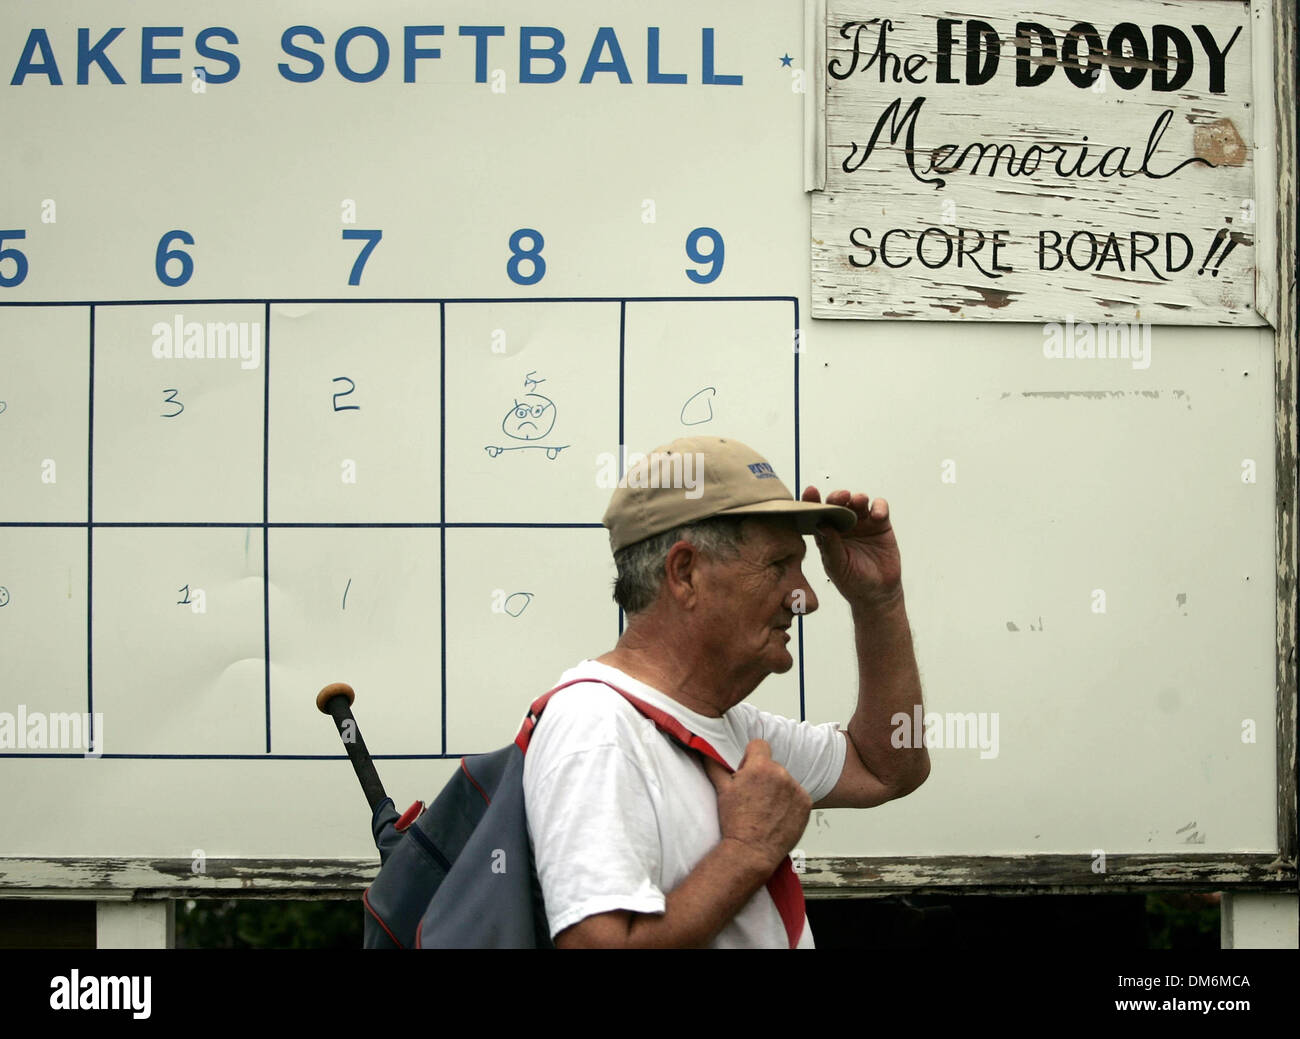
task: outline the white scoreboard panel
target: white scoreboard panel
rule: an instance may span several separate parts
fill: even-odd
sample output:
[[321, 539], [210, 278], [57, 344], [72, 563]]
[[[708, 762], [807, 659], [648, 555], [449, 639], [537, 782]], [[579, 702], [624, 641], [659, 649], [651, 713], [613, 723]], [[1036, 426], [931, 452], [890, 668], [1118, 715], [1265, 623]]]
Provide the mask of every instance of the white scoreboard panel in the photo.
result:
[[[621, 628], [602, 513], [626, 455], [692, 432], [735, 436], [765, 453], [788, 485], [846, 486], [890, 497], [928, 703], [940, 726], [931, 780], [916, 795], [872, 812], [817, 812], [801, 847], [816, 868], [849, 877], [849, 858], [1056, 855], [1094, 884], [1094, 849], [1126, 855], [1268, 854], [1276, 849], [1273, 653], [1273, 347], [1270, 329], [1152, 328], [1147, 366], [1045, 357], [1042, 325], [809, 321], [809, 201], [804, 192], [805, 12], [799, 3], [447, 3], [277, 3], [8, 6], [0, 17], [5, 196], [0, 204], [0, 700], [0, 886], [19, 888], [349, 887], [377, 861], [355, 779], [313, 695], [331, 680], [357, 688], [356, 714], [390, 792], [400, 804], [434, 795], [461, 756], [508, 743], [527, 704], [576, 661], [610, 649]], [[856, 692], [848, 617], [828, 596], [799, 632], [797, 668], [758, 689], [758, 706], [813, 721], [848, 720]]]

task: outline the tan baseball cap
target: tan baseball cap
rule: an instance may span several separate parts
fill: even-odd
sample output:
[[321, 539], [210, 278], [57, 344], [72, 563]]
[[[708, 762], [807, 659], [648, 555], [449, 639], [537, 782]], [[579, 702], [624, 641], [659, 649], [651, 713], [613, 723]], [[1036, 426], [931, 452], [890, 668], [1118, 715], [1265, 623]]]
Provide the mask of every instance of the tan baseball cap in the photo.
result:
[[676, 439], [630, 464], [614, 493], [601, 522], [609, 529], [612, 552], [681, 525], [716, 516], [788, 516], [795, 519], [799, 533], [811, 534], [819, 523], [828, 522], [843, 533], [855, 527], [858, 514], [845, 507], [797, 501], [766, 460], [749, 446], [730, 438], [699, 436]]

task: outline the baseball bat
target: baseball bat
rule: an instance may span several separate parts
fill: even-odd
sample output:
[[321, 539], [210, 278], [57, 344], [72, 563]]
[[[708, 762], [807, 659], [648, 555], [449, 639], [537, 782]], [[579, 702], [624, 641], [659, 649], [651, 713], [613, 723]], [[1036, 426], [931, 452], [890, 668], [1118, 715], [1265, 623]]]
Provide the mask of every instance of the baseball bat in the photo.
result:
[[321, 712], [332, 717], [338, 730], [346, 751], [372, 811], [387, 797], [384, 788], [351, 710], [355, 697], [353, 689], [347, 683], [331, 683], [320, 690], [316, 698], [316, 705]]

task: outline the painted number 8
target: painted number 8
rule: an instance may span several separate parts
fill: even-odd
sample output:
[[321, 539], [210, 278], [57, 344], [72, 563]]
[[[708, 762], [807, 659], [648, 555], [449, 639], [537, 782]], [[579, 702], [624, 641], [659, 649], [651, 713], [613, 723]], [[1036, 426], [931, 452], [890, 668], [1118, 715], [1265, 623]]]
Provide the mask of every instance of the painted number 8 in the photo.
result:
[[[546, 270], [546, 264], [540, 253], [544, 246], [544, 238], [537, 230], [522, 228], [515, 231], [508, 240], [512, 256], [507, 264], [507, 273], [512, 281], [521, 285], [533, 285], [542, 279]], [[528, 261], [530, 265], [530, 273], [526, 275], [521, 273], [520, 268], [521, 261]], [[522, 242], [526, 237], [531, 243], [527, 249], [522, 248]]]

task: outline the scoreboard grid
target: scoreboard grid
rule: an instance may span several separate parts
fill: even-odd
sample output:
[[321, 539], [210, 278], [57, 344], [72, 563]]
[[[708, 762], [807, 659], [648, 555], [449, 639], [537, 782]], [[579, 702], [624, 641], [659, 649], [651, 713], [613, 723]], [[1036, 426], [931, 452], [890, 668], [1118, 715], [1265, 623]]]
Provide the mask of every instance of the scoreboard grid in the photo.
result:
[[[0, 303], [0, 312], [12, 308], [85, 308], [88, 312], [87, 495], [86, 520], [0, 520], [0, 529], [86, 528], [86, 713], [89, 726], [95, 717], [94, 678], [94, 532], [98, 529], [260, 529], [262, 533], [262, 612], [265, 751], [260, 753], [219, 753], [85, 752], [45, 750], [0, 750], [0, 758], [76, 759], [89, 756], [107, 759], [216, 760], [343, 760], [347, 755], [274, 752], [272, 748], [270, 557], [269, 531], [277, 529], [426, 529], [439, 531], [441, 749], [435, 753], [373, 753], [376, 760], [427, 760], [456, 759], [491, 748], [469, 751], [448, 750], [447, 714], [447, 529], [603, 529], [599, 522], [448, 521], [446, 489], [446, 399], [447, 307], [457, 305], [560, 304], [619, 304], [618, 433], [620, 446], [625, 444], [626, 321], [628, 304], [659, 303], [675, 304], [774, 303], [790, 305], [792, 338], [794, 479], [796, 491], [801, 486], [799, 435], [799, 298], [785, 295], [628, 296], [319, 298], [224, 298], [45, 301], [8, 301]], [[437, 306], [439, 318], [439, 451], [439, 517], [437, 522], [342, 522], [274, 521], [270, 520], [271, 307], [287, 305], [337, 305], [360, 306], [405, 305]], [[99, 309], [148, 306], [195, 307], [216, 305], [262, 306], [265, 332], [262, 359], [262, 515], [260, 523], [220, 521], [97, 520], [94, 515], [96, 358], [96, 321]], [[798, 718], [805, 718], [803, 616], [798, 617]], [[618, 633], [623, 632], [623, 611], [618, 609]], [[86, 743], [94, 747], [93, 729]]]

